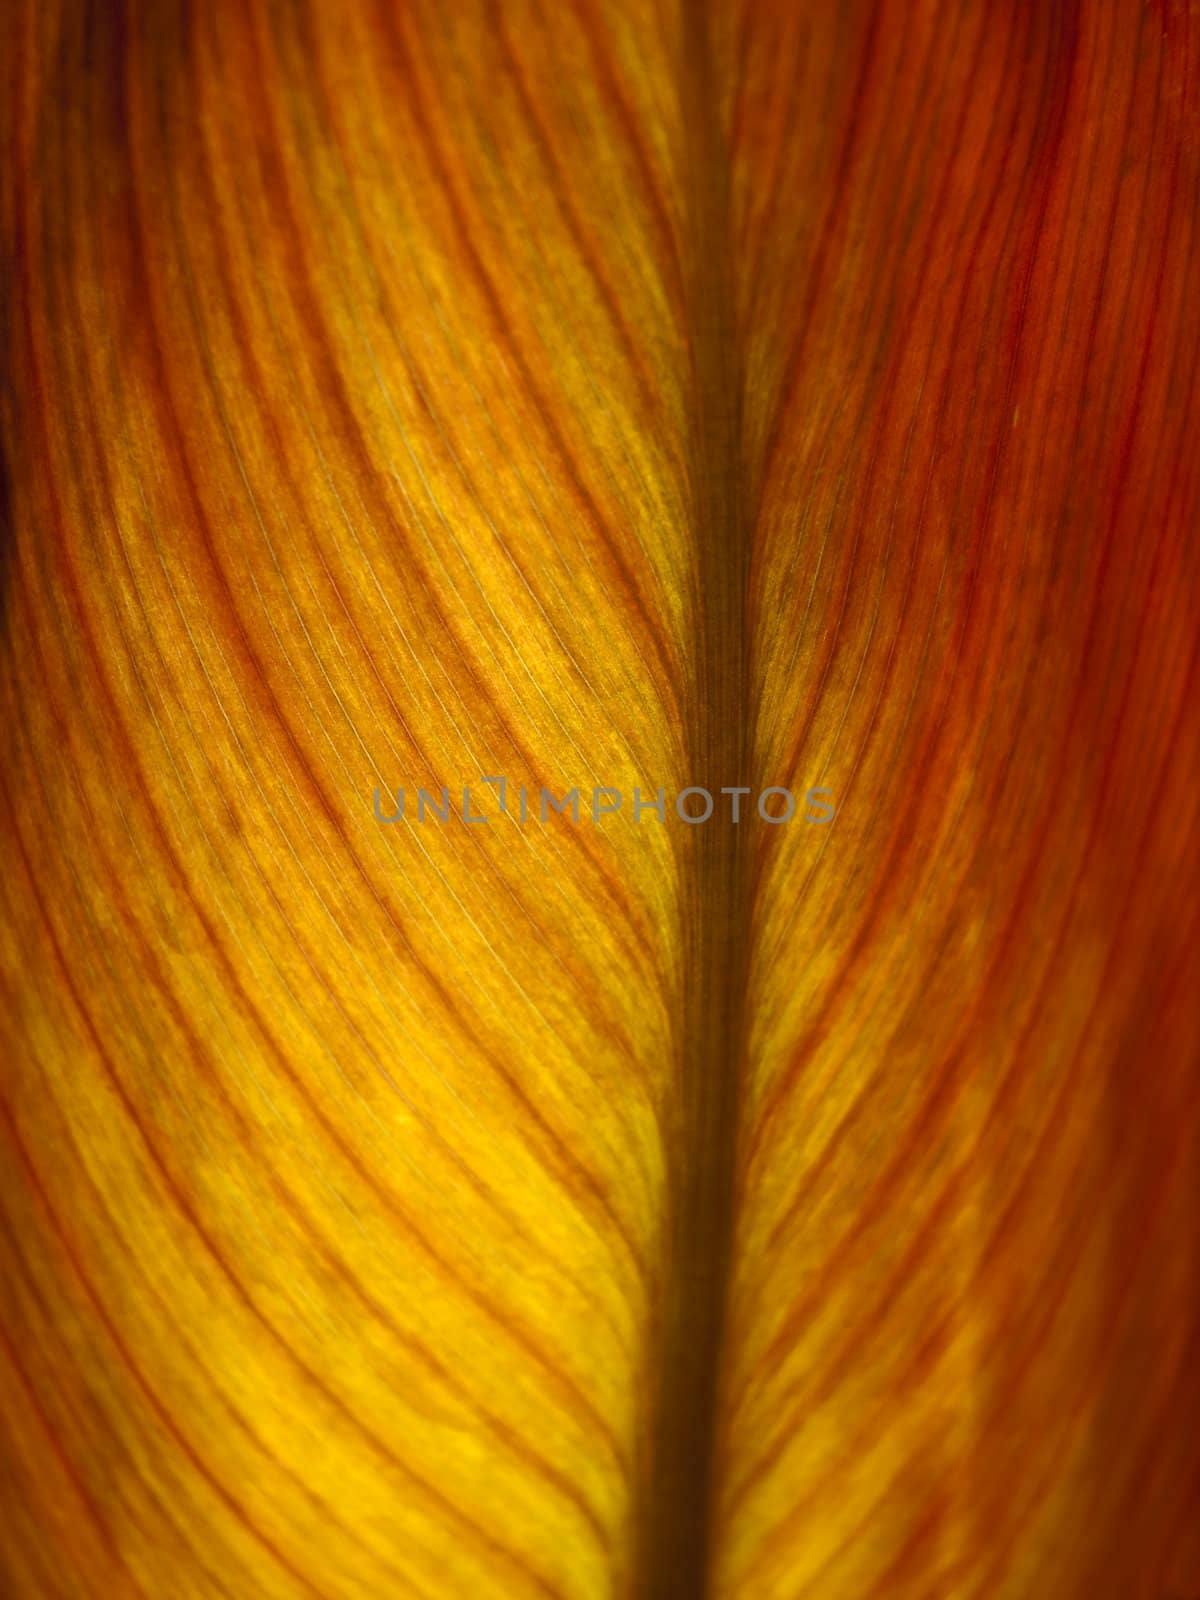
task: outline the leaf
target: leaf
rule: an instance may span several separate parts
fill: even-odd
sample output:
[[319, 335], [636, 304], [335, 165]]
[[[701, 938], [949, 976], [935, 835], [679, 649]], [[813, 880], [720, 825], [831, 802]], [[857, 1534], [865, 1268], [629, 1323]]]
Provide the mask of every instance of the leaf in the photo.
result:
[[[1200, 1553], [1182, 1537], [1198, 1460], [1196, 862], [1198, 12], [1189, 0], [1042, 5], [615, 3], [102, 6], [70, 1], [18, 9], [5, 38], [4, 324], [3, 882], [5, 1593], [26, 1597], [721, 1596], [721, 1600], [1149, 1596], [1200, 1584]], [[690, 825], [674, 809], [689, 786], [713, 792], [714, 816]], [[786, 825], [758, 810], [771, 787], [800, 799]]]

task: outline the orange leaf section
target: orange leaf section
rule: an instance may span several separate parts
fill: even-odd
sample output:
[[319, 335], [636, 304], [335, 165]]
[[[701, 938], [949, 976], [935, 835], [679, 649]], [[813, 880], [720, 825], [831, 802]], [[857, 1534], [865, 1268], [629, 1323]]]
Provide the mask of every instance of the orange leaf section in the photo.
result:
[[782, 828], [760, 842], [736, 1274], [726, 1361], [719, 1593], [773, 1600], [825, 1597], [1152, 1597], [1200, 1593], [1200, 1564], [1169, 1573], [1198, 1479], [1197, 1246], [1200, 1242], [1196, 974], [1198, 379], [1197, 85], [1200, 12], [1186, 5], [904, 5], [744, 9], [727, 111], [734, 131], [738, 302], [748, 403], [744, 447], [755, 526], [753, 593], [756, 759], [782, 785], [802, 774], [834, 790], [840, 813], [816, 860], [803, 836]]
[[[595, 3], [27, 6], [2, 47], [7, 147], [1, 408], [7, 499], [0, 684], [0, 1053], [3, 1059], [2, 1587], [17, 1598], [719, 1597], [723, 1600], [1125, 1600], [1200, 1593], [1200, 1555], [1182, 1537], [1200, 1466], [1196, 937], [1196, 688], [1200, 13], [1192, 3]], [[684, 825], [669, 808], [686, 784], [751, 786], [745, 824]], [[761, 822], [752, 794], [769, 786], [832, 791], [834, 826]], [[416, 787], [449, 794], [447, 821], [416, 815]], [[595, 787], [621, 791], [622, 811], [592, 820]], [[580, 789], [579, 824], [538, 803]], [[634, 786], [668, 813], [633, 818]]]

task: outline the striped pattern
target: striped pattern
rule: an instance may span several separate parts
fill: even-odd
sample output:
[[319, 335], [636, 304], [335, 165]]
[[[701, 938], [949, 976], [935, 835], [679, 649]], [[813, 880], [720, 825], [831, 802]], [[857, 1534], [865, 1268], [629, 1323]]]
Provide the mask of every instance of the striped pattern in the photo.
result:
[[[1200, 370], [1200, 11], [1191, 0], [709, 0], [391, 0], [193, 5], [53, 0], [19, 7], [0, 45], [5, 137], [0, 409], [6, 498], [0, 633], [0, 1273], [0, 1590], [18, 1600], [341, 1600], [639, 1596], [639, 1600], [1193, 1600], [1200, 1584], [1188, 1503], [1200, 1481], [1200, 1027], [1194, 1002]], [[609, 819], [415, 823], [415, 787], [485, 798], [489, 773], [517, 788], [828, 787], [838, 808], [832, 828]], [[381, 826], [371, 800], [405, 786], [411, 815]]]
[[[1097, 4], [848, 7], [824, 30], [801, 9], [749, 13], [732, 103], [747, 417], [744, 444], [755, 525], [755, 728], [760, 771], [827, 783], [841, 807], [834, 831], [772, 831], [759, 850], [738, 1258], [727, 1363], [720, 1592], [761, 1599], [1160, 1596], [1200, 1479], [1198, 1032], [1195, 987], [1198, 762], [1196, 662], [1200, 289], [1196, 128], [1200, 14], [1188, 7]], [[1174, 1587], [1200, 1594], [1195, 1557]]]

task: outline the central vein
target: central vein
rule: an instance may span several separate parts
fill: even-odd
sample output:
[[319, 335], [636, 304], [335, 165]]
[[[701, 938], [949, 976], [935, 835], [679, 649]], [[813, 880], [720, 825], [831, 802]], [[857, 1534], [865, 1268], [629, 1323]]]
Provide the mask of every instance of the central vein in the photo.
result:
[[[702, 1600], [708, 1592], [713, 1513], [718, 1389], [733, 1241], [735, 1171], [746, 985], [749, 866], [746, 829], [725, 819], [688, 830], [689, 867], [685, 917], [685, 984], [681, 1094], [670, 1127], [665, 1280], [649, 1473], [644, 1490], [636, 1590], [640, 1600]], [[730, 166], [720, 122], [704, 6], [685, 2], [682, 109], [688, 139], [688, 316], [692, 345], [692, 398], [689, 449], [697, 564], [698, 626], [688, 736], [693, 782], [709, 789], [750, 782], [750, 694], [746, 613], [749, 549], [740, 484], [741, 386], [735, 336], [729, 217]]]

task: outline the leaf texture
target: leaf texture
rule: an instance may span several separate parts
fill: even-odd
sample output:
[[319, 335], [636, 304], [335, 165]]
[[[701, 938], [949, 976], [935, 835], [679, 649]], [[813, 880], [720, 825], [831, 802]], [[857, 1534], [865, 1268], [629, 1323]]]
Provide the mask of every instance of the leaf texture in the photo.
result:
[[[1200, 1594], [1200, 1553], [1187, 1529], [1200, 1474], [1196, 643], [1200, 330], [1200, 10], [1189, 0], [843, 0], [503, 0], [183, 5], [53, 0], [16, 10], [5, 39], [2, 752], [3, 1522], [5, 1595], [254, 1600], [638, 1595], [639, 1600], [1123, 1600]], [[755, 800], [767, 788], [832, 796], [833, 825], [766, 820]], [[695, 826], [674, 811], [682, 789], [747, 789]], [[579, 789], [579, 821], [539, 802]]]

